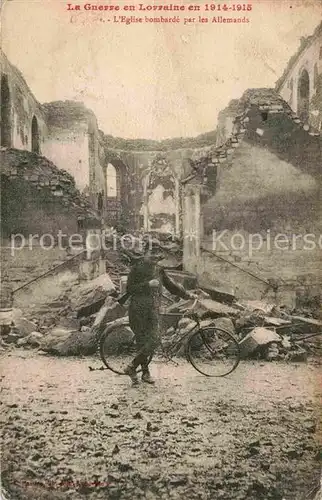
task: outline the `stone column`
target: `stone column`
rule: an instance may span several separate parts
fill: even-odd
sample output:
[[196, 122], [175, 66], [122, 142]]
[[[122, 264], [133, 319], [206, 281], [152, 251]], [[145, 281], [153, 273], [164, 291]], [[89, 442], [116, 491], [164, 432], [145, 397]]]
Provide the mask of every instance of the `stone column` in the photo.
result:
[[200, 247], [201, 237], [200, 233], [201, 229], [200, 219], [201, 215], [200, 196], [200, 185], [189, 185], [185, 187], [184, 194], [184, 203], [183, 226], [183, 260], [185, 269], [195, 272], [197, 267], [198, 259], [200, 255]]
[[179, 181], [175, 176], [174, 180], [175, 186], [174, 196], [175, 206], [175, 235], [178, 236], [180, 235], [180, 188]]

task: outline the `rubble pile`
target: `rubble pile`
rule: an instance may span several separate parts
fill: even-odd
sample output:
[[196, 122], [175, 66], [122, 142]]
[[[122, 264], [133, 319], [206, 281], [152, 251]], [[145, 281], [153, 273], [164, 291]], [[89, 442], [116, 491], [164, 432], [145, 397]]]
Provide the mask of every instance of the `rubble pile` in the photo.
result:
[[269, 361], [283, 359], [293, 361], [306, 361], [309, 356], [320, 355], [322, 346], [322, 322], [313, 318], [296, 315], [296, 311], [288, 311], [282, 307], [277, 307], [273, 304], [255, 301], [249, 301], [242, 304], [244, 310], [236, 323], [236, 333], [240, 340], [241, 352], [243, 357], [265, 359]]
[[[322, 322], [314, 319], [287, 313], [282, 309], [277, 308], [273, 305], [255, 301], [228, 305], [206, 298], [203, 291], [203, 298], [199, 299], [199, 304], [196, 310], [201, 318], [201, 327], [208, 327], [212, 325], [225, 330], [232, 334], [239, 340], [240, 354], [243, 359], [263, 359], [269, 361], [285, 360], [290, 361], [305, 361], [310, 357], [319, 357], [322, 353]], [[185, 318], [179, 321], [177, 331], [172, 324], [166, 330], [164, 335], [166, 343], [172, 343], [190, 330], [195, 324], [193, 319]], [[168, 308], [168, 312], [173, 312], [183, 313], [188, 305], [183, 301]], [[179, 354], [184, 354], [184, 349], [180, 349]]]
[[[52, 355], [65, 356], [90, 355], [96, 353], [99, 335], [103, 332], [97, 327], [101, 323], [105, 329], [107, 323], [111, 327], [116, 320], [127, 317], [127, 305], [121, 306], [117, 299], [126, 291], [126, 283], [131, 257], [129, 252], [115, 248], [110, 240], [110, 246], [106, 248], [104, 258], [108, 272], [92, 280], [74, 284], [68, 288], [44, 310], [29, 318], [18, 309], [4, 309], [0, 310], [1, 350], [14, 347], [37, 348]], [[233, 294], [216, 288], [209, 284], [199, 284], [195, 275], [180, 270], [182, 253], [180, 243], [166, 238], [161, 244], [168, 249], [168, 257], [161, 262], [171, 277], [182, 284], [187, 289], [194, 290], [199, 299], [193, 311], [200, 319], [202, 327], [216, 326], [234, 335], [239, 341], [241, 357], [245, 359], [263, 359], [269, 361], [305, 361], [310, 357], [320, 356], [322, 348], [322, 321], [315, 319], [309, 309], [294, 311], [263, 301], [237, 301]], [[164, 346], [189, 332], [195, 324], [194, 318], [182, 317], [192, 305], [191, 301], [179, 300], [175, 302], [169, 293], [165, 290], [162, 303], [161, 332]], [[184, 354], [184, 344], [178, 354]]]
[[[40, 349], [51, 354], [62, 356], [85, 355], [94, 354], [97, 349], [98, 336], [102, 333], [96, 327], [101, 321], [104, 326], [127, 316], [127, 307], [119, 304], [117, 298], [120, 293], [107, 273], [95, 279], [75, 287], [58, 301], [65, 306], [57, 311], [55, 321], [53, 317], [31, 321], [23, 316], [23, 312], [16, 308], [0, 314], [1, 329], [1, 349], [14, 346]], [[199, 288], [194, 290], [200, 298], [194, 311], [201, 319], [201, 327], [213, 325], [228, 331], [237, 337], [239, 341], [241, 357], [245, 359], [263, 359], [269, 361], [285, 360], [290, 361], [306, 361], [309, 356], [320, 356], [322, 349], [322, 322], [316, 319], [297, 315], [275, 305], [257, 301], [239, 302], [235, 301], [231, 304], [231, 296], [227, 295], [226, 302], [213, 300], [206, 291]], [[193, 319], [187, 317], [177, 320], [191, 305], [191, 301], [181, 300], [169, 305], [169, 297], [165, 294], [162, 310], [162, 336], [165, 346], [189, 331], [195, 323]], [[175, 270], [174, 277], [185, 284], [194, 282], [188, 274]], [[178, 354], [184, 354], [184, 344]], [[123, 275], [123, 286], [127, 283]]]

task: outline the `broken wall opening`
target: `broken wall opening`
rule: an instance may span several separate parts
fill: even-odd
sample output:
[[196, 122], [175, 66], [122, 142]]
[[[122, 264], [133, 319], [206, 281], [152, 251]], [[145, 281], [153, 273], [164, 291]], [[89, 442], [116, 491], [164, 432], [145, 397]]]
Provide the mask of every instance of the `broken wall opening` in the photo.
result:
[[116, 169], [112, 163], [108, 163], [108, 165], [106, 169], [106, 189], [107, 197], [110, 198], [116, 198], [118, 193], [117, 190], [117, 173]]
[[128, 214], [128, 187], [129, 181], [125, 164], [118, 158], [107, 164], [105, 171], [106, 199], [106, 221], [109, 226], [117, 226], [121, 225], [126, 230]]
[[140, 211], [143, 216], [144, 231], [150, 231], [167, 232], [173, 234], [179, 234], [180, 230], [180, 213], [181, 209], [180, 200], [180, 183], [164, 155], [158, 155], [152, 162], [148, 171], [142, 181], [143, 186], [144, 200]]

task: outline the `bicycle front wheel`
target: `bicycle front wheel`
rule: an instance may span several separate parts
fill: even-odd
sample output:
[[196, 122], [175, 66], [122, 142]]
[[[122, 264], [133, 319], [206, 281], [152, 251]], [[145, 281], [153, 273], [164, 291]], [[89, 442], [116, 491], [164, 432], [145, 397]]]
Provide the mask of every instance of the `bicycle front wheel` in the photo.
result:
[[[122, 320], [116, 320], [113, 324], [107, 327], [100, 338], [99, 349], [100, 356], [105, 366], [116, 374], [124, 375], [124, 370], [131, 362], [137, 354], [137, 347], [134, 334], [130, 327], [129, 323]], [[152, 355], [147, 359], [148, 365], [152, 359]], [[142, 371], [139, 367], [136, 372], [138, 373]]]
[[188, 340], [186, 354], [188, 360], [197, 371], [206, 376], [211, 377], [223, 377], [234, 371], [238, 366], [240, 359], [240, 351], [238, 342], [232, 334], [225, 330], [210, 325], [193, 333]]
[[124, 374], [124, 370], [134, 357], [136, 353], [135, 337], [128, 323], [123, 322], [119, 325], [115, 325], [110, 329], [108, 326], [100, 338], [99, 350], [101, 359], [107, 368], [117, 374]]

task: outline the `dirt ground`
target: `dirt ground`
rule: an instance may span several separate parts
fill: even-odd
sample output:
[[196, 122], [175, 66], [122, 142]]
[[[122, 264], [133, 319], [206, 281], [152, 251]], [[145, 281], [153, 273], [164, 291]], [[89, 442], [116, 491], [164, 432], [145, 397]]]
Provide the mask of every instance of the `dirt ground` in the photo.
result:
[[35, 500], [70, 499], [160, 499], [270, 500], [304, 500], [319, 480], [320, 466], [317, 422], [322, 418], [317, 406], [321, 393], [321, 368], [315, 364], [298, 364], [243, 362], [229, 378], [211, 379], [201, 376], [183, 360], [179, 366], [153, 362], [153, 374], [158, 379], [155, 387], [142, 385], [138, 388], [131, 388], [127, 377], [117, 376], [108, 371], [89, 371], [89, 366], [102, 366], [97, 358], [59, 359], [19, 350], [1, 355], [3, 440], [2, 472], [6, 498]]

